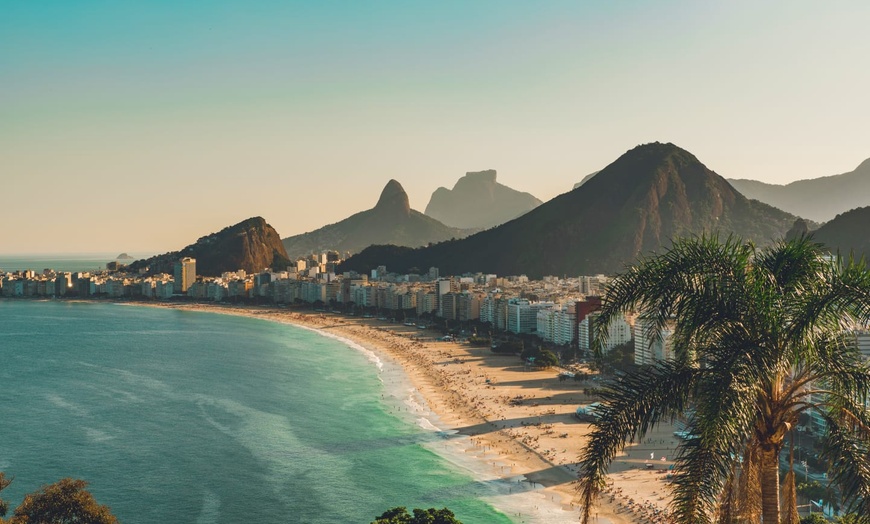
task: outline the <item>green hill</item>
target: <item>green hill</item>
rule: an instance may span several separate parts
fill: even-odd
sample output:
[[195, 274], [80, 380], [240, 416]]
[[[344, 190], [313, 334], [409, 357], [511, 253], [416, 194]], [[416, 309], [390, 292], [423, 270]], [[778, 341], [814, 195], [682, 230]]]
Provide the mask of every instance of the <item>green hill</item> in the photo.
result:
[[870, 215], [870, 207], [861, 207], [838, 215], [833, 219], [823, 225], [813, 233], [814, 239], [822, 243], [834, 253], [838, 252], [846, 257], [851, 251], [858, 257], [862, 256], [870, 258]]

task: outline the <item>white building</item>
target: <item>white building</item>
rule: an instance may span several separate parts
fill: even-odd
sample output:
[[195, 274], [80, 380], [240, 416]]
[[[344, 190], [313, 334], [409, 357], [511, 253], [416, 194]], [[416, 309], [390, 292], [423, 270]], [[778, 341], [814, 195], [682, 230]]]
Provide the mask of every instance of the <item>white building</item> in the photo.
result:
[[416, 311], [418, 316], [427, 313], [431, 313], [437, 310], [437, 295], [433, 292], [425, 290], [419, 290], [416, 294]]
[[642, 365], [647, 365], [662, 361], [673, 360], [674, 356], [671, 340], [673, 333], [672, 328], [667, 328], [662, 331], [660, 337], [653, 333], [649, 333], [648, 324], [639, 319], [635, 323], [634, 329], [635, 351], [635, 364]]
[[526, 299], [521, 299], [515, 298], [509, 300], [507, 306], [507, 331], [515, 333], [534, 333], [537, 328], [537, 314], [539, 310], [551, 308], [555, 305], [551, 302], [541, 302], [533, 303]]
[[[605, 354], [617, 346], [629, 343], [632, 338], [632, 328], [625, 316], [621, 315], [612, 321], [608, 329], [607, 343], [601, 349]], [[590, 350], [593, 335], [592, 330], [592, 323], [597, 320], [599, 313], [594, 312], [587, 315], [578, 325], [578, 348], [581, 350]]]

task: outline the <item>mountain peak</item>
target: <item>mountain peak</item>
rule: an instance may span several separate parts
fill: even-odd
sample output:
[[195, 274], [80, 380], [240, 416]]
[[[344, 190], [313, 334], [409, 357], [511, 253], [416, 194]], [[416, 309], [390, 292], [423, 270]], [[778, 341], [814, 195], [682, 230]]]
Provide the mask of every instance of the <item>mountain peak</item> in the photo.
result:
[[[461, 240], [397, 254], [375, 246], [359, 257], [346, 260], [344, 268], [364, 271], [373, 268], [372, 263], [384, 264], [400, 272], [416, 267], [436, 266], [446, 273], [483, 272], [510, 275], [525, 274], [535, 277], [546, 275], [607, 273], [618, 271], [641, 255], [667, 248], [673, 239], [700, 234], [733, 234], [762, 244], [780, 238], [794, 222], [796, 217], [757, 201], [751, 201], [735, 191], [723, 178], [708, 168], [692, 154], [672, 144], [653, 143], [639, 146], [628, 151], [576, 190], [565, 193], [519, 217]], [[483, 199], [474, 194], [474, 201], [464, 207], [443, 208], [454, 217], [465, 208], [482, 207]]]
[[496, 182], [497, 173], [496, 170], [491, 169], [477, 172], [467, 172], [464, 177], [459, 180], [456, 185], [458, 186], [462, 180], [469, 181], [476, 181], [489, 182], [493, 183]]
[[697, 158], [691, 153], [669, 142], [668, 143], [652, 142], [653, 143], [641, 144], [631, 149], [621, 156], [617, 161], [628, 159], [633, 159], [643, 161], [662, 161], [675, 157], [680, 159], [685, 162], [699, 162]]
[[384, 188], [374, 209], [387, 210], [394, 210], [399, 211], [405, 215], [410, 215], [410, 207], [409, 198], [402, 186], [398, 181], [391, 179]]
[[411, 209], [408, 196], [400, 183], [395, 180], [390, 180], [383, 189], [375, 207], [354, 214], [336, 223], [327, 225], [317, 230], [283, 239], [284, 246], [291, 257], [300, 256], [307, 253], [334, 250], [342, 252], [358, 252], [372, 245], [386, 245], [416, 247], [447, 240], [467, 236], [471, 231], [451, 227]]
[[255, 216], [200, 238], [194, 243], [187, 246], [180, 250], [136, 261], [129, 266], [132, 271], [148, 267], [149, 273], [171, 272], [174, 264], [180, 257], [194, 257], [197, 261], [197, 273], [206, 276], [217, 276], [224, 272], [242, 269], [250, 273], [259, 272], [269, 267], [281, 270], [285, 269], [290, 262], [279, 235], [262, 217]]
[[457, 180], [451, 191], [441, 186], [433, 193], [425, 210], [425, 214], [450, 226], [462, 228], [488, 228], [504, 223], [528, 212], [543, 203], [530, 194], [512, 189], [496, 181], [497, 172], [493, 169], [467, 173]]

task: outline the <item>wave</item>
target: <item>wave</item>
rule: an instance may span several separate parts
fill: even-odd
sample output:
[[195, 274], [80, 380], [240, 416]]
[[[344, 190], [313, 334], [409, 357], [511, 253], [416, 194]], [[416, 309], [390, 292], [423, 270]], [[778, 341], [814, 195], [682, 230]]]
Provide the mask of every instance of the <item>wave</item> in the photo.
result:
[[384, 364], [380, 357], [373, 351], [348, 338], [328, 332], [324, 330], [304, 325], [290, 322], [286, 322], [296, 327], [314, 332], [324, 337], [339, 341], [366, 356], [369, 362], [373, 363], [378, 368], [379, 372], [384, 370]]

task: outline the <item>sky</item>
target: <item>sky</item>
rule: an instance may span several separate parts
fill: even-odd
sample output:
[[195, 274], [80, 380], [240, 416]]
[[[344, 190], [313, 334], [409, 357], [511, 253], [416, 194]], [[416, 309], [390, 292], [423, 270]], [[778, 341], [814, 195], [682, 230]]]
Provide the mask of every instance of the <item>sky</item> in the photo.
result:
[[253, 216], [262, 216], [284, 237], [310, 231], [374, 206], [385, 183], [396, 178], [409, 194], [412, 207], [422, 211], [437, 186], [451, 187], [465, 172], [496, 168], [499, 182], [546, 200], [569, 190], [588, 173], [599, 170], [636, 145], [653, 141], [674, 142], [725, 178], [750, 178], [780, 184], [850, 171], [870, 155], [870, 66], [870, 1], [746, 1], [410, 1], [90, 1], [46, 0], [0, 3], [0, 253], [163, 252], [180, 249], [200, 237]]

